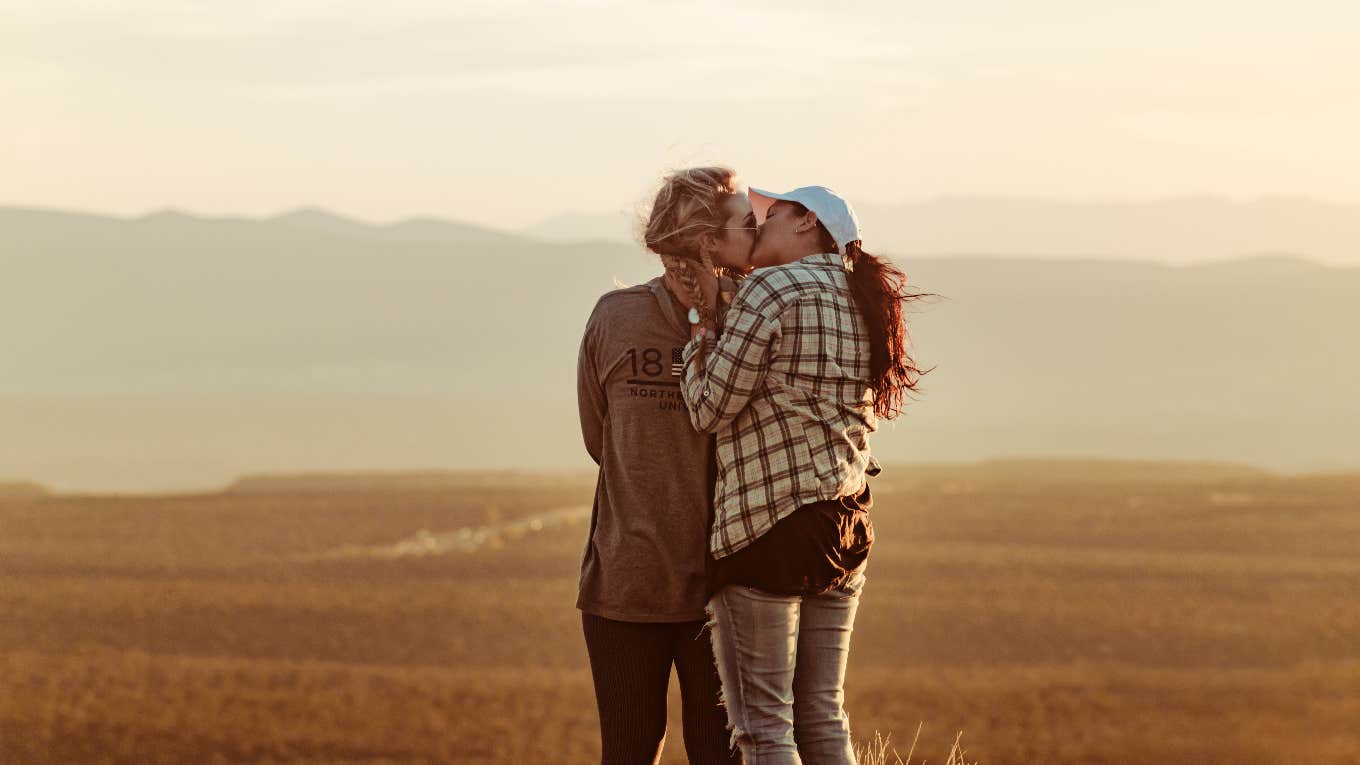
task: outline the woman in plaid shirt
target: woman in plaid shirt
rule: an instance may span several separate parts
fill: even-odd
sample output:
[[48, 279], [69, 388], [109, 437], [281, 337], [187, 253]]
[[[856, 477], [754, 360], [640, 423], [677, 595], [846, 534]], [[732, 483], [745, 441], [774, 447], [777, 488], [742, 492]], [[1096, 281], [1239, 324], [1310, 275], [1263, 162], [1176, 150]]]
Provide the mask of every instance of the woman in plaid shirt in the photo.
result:
[[[849, 203], [830, 189], [812, 185], [782, 195], [750, 189], [751, 206], [760, 226], [750, 261], [758, 269], [744, 280], [721, 325], [691, 316], [692, 338], [685, 348], [682, 392], [696, 430], [716, 433], [718, 473], [710, 554], [716, 559], [709, 587], [714, 650], [733, 734], [747, 765], [774, 763], [855, 763], [848, 719], [843, 708], [843, 683], [850, 638], [873, 534], [867, 478], [881, 469], [868, 446], [879, 417], [895, 418], [921, 373], [908, 352], [902, 302], [919, 296], [907, 292], [905, 275], [890, 262], [861, 250], [858, 221]], [[702, 277], [704, 301], [715, 300], [717, 287], [712, 277]]]

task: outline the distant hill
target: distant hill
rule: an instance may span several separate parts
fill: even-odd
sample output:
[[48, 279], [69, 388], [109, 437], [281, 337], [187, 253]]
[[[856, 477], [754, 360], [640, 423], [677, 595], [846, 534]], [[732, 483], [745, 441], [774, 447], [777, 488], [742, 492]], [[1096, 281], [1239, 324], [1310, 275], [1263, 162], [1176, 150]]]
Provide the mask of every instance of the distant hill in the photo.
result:
[[[1015, 256], [1129, 258], [1181, 264], [1263, 253], [1298, 253], [1324, 263], [1360, 265], [1360, 205], [1337, 204], [1296, 197], [1271, 197], [1243, 202], [1214, 197], [1190, 197], [1140, 202], [1076, 202], [985, 196], [951, 196], [897, 205], [857, 204], [867, 248], [902, 255], [975, 254]], [[560, 215], [527, 231], [554, 240], [587, 239], [633, 242], [629, 218], [622, 214]]]
[[505, 470], [446, 470], [442, 471], [367, 471], [256, 475], [241, 476], [226, 487], [225, 491], [232, 493], [407, 491], [445, 491], [463, 489], [483, 489], [508, 486], [546, 488], [577, 488], [594, 485], [594, 476], [580, 473], [539, 473]]
[[[1224, 463], [1179, 461], [1072, 459], [1051, 457], [994, 459], [967, 463], [918, 463], [888, 466], [896, 486], [902, 483], [901, 475], [910, 475], [911, 481], [932, 484], [964, 480], [971, 486], [1030, 486], [1048, 491], [1054, 484], [1131, 483], [1146, 489], [1169, 484], [1217, 484], [1225, 481], [1276, 478], [1270, 473], [1256, 467]], [[282, 473], [241, 476], [224, 489], [230, 493], [436, 491], [495, 488], [513, 485], [520, 488], [584, 489], [594, 485], [595, 474], [585, 471], [540, 472], [507, 470], [410, 470], [402, 471], [374, 471]]]
[[101, 237], [110, 237], [113, 245], [149, 240], [173, 245], [215, 236], [241, 247], [259, 244], [275, 246], [304, 242], [312, 246], [326, 239], [409, 244], [434, 243], [445, 245], [512, 243], [523, 241], [516, 235], [473, 224], [425, 217], [409, 218], [386, 224], [371, 224], [316, 208], [300, 208], [267, 218], [207, 217], [169, 208], [134, 218], [118, 218], [93, 214], [37, 209], [0, 207], [0, 244], [13, 253], [27, 248], [68, 245]]
[[974, 485], [1028, 485], [1047, 489], [1052, 484], [1093, 483], [1130, 483], [1146, 488], [1170, 484], [1212, 484], [1225, 481], [1274, 477], [1269, 472], [1253, 466], [1227, 463], [1191, 461], [1085, 459], [1077, 458], [1035, 457], [990, 459], [972, 463], [916, 463], [902, 467], [901, 472], [909, 474], [912, 479], [935, 482], [965, 480]]
[[[0, 208], [0, 475], [26, 476], [58, 488], [215, 488], [246, 472], [471, 468], [574, 469], [588, 465], [577, 434], [574, 371], [581, 330], [595, 300], [616, 281], [636, 283], [660, 271], [655, 259], [634, 246], [607, 242], [552, 243], [435, 221], [380, 227], [308, 210], [268, 219], [208, 219], [172, 212], [132, 219]], [[919, 358], [937, 369], [925, 378], [923, 398], [898, 423], [885, 423], [874, 444], [885, 460], [967, 461], [1000, 456], [1076, 456], [1227, 461], [1290, 470], [1353, 469], [1360, 458], [1360, 269], [1331, 267], [1293, 256], [1258, 256], [1176, 266], [1133, 260], [991, 256], [912, 256], [899, 259], [917, 285], [944, 296], [911, 320]]]
[[28, 481], [0, 481], [0, 500], [7, 499], [25, 499], [45, 496], [50, 493], [47, 488], [39, 484]]

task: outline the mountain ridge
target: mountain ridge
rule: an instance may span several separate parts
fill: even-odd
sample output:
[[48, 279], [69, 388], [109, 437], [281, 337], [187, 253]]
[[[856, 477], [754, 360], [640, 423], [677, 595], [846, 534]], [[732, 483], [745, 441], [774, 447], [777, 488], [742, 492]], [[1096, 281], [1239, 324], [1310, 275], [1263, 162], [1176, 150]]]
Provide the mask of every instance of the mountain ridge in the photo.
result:
[[[868, 249], [899, 257], [990, 256], [1029, 258], [1142, 260], [1175, 264], [1197, 264], [1257, 256], [1263, 253], [1284, 254], [1331, 267], [1360, 267], [1360, 205], [1283, 195], [1240, 201], [1214, 196], [1190, 196], [1138, 201], [1071, 201], [983, 195], [941, 195], [917, 203], [861, 206]], [[0, 206], [0, 219], [36, 218], [76, 225], [108, 225], [130, 221], [145, 225], [177, 226], [196, 223], [274, 226], [346, 236], [368, 236], [386, 240], [465, 244], [569, 244], [612, 243], [637, 247], [629, 213], [562, 213], [532, 226], [510, 230], [431, 215], [412, 216], [376, 223], [315, 206], [303, 206], [264, 216], [209, 216], [169, 207], [134, 217], [37, 207]], [[1175, 225], [1163, 225], [1163, 238], [1139, 246], [1114, 244], [1133, 223], [1119, 220], [1100, 235], [1083, 229], [1081, 220], [1051, 221], [1024, 219], [1031, 211], [1050, 216], [1066, 211], [1101, 211], [1117, 217], [1140, 210], [1175, 210]], [[1250, 241], [1234, 234], [1218, 244], [1204, 244], [1214, 233], [1250, 225], [1272, 229], [1263, 241]], [[957, 208], [972, 205], [1006, 210], [989, 216]], [[1202, 225], [1190, 226], [1191, 208], [1207, 209]], [[1185, 245], [1170, 244], [1180, 229], [1198, 228], [1204, 231], [1178, 234], [1188, 237]], [[1318, 230], [1334, 231], [1324, 245], [1316, 243]], [[885, 226], [875, 225], [874, 218], [908, 221]], [[1292, 220], [1294, 233], [1278, 230]], [[955, 222], [940, 230], [941, 217]], [[1337, 218], [1331, 226], [1317, 216]], [[1230, 212], [1238, 213], [1242, 219], [1221, 217]], [[1193, 249], [1200, 254], [1188, 258], [1183, 252]]]
[[[978, 194], [953, 194], [894, 204], [870, 203], [856, 204], [867, 249], [900, 256], [981, 252], [1021, 257], [1034, 255], [1139, 258], [1169, 262], [1181, 262], [1238, 256], [1254, 250], [1292, 251], [1329, 264], [1360, 265], [1360, 204], [1326, 201], [1302, 196], [1280, 195], [1241, 200], [1209, 195], [1182, 196], [1145, 200], [1069, 200]], [[632, 223], [628, 213], [561, 214], [524, 229], [542, 238], [556, 241], [600, 239], [623, 242], [632, 241]]]
[[[431, 467], [579, 468], [582, 460], [574, 400], [577, 354], [586, 317], [615, 280], [636, 285], [661, 273], [659, 261], [635, 245], [605, 242], [553, 243], [510, 237], [476, 242], [323, 232], [281, 223], [208, 221], [170, 216], [152, 222], [0, 212], [0, 431], [0, 475], [30, 476], [48, 485], [161, 485], [180, 475], [213, 482], [250, 470]], [[917, 359], [928, 368], [921, 399], [874, 437], [875, 450], [884, 460], [956, 460], [1044, 455], [1231, 461], [1290, 471], [1351, 468], [1360, 449], [1360, 359], [1360, 271], [1276, 253], [1186, 265], [1138, 259], [909, 256], [899, 259], [917, 288], [943, 296], [909, 315]]]

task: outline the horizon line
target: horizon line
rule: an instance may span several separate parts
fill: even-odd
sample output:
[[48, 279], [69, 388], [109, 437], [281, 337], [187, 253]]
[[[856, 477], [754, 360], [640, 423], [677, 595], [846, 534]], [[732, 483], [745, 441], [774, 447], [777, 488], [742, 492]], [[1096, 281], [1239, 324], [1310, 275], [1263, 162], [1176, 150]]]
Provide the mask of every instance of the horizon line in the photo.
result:
[[[402, 490], [401, 481], [424, 478], [458, 478], [511, 475], [543, 480], [572, 480], [591, 477], [598, 468], [591, 466], [523, 469], [507, 466], [463, 467], [415, 466], [404, 468], [355, 468], [251, 471], [240, 473], [213, 485], [128, 489], [65, 489], [37, 478], [16, 476], [0, 479], [0, 487], [14, 491], [31, 490], [31, 496], [50, 497], [93, 496], [110, 497], [207, 495], [231, 493], [241, 485], [252, 482], [339, 481], [348, 484], [347, 478], [386, 479], [383, 486], [366, 490]], [[1097, 454], [1056, 453], [1047, 455], [996, 455], [965, 460], [891, 459], [886, 464], [920, 470], [985, 470], [1029, 465], [1037, 468], [1082, 465], [1098, 465], [1102, 467], [1180, 468], [1223, 471], [1228, 470], [1269, 480], [1323, 479], [1360, 477], [1360, 463], [1345, 467], [1281, 470], [1250, 462], [1196, 458], [1116, 457]], [[354, 491], [353, 485], [329, 486], [323, 490]], [[294, 486], [282, 490], [313, 491], [317, 489]]]
[[[80, 207], [69, 207], [5, 201], [0, 203], [0, 211], [64, 214], [128, 222], [136, 222], [160, 216], [176, 215], [197, 220], [270, 222], [300, 214], [317, 214], [341, 221], [376, 228], [385, 228], [415, 222], [440, 222], [473, 227], [496, 233], [531, 236], [532, 230], [549, 222], [576, 217], [597, 217], [629, 214], [626, 209], [602, 210], [567, 209], [545, 216], [526, 226], [508, 227], [437, 213], [414, 212], [387, 219], [378, 219], [315, 203], [301, 203], [268, 213], [205, 212], [169, 203], [137, 213], [124, 213]], [[1360, 208], [1360, 203], [1298, 193], [1270, 193], [1242, 196], [1202, 192], [1143, 197], [1066, 197], [1046, 195], [1031, 196], [989, 192], [943, 192], [931, 195], [893, 202], [866, 201], [859, 204], [860, 208], [900, 208], [955, 201], [1030, 203], [1070, 206], [1147, 206], [1172, 203], [1209, 202], [1245, 207], [1266, 203], [1302, 203], [1325, 207]]]

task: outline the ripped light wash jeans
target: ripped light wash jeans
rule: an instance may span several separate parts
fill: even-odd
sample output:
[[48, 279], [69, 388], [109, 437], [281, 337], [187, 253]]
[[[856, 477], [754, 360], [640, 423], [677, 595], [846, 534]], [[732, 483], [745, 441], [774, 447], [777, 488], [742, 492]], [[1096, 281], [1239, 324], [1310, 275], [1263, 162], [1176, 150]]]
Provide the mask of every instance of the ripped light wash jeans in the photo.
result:
[[843, 687], [851, 636], [860, 595], [866, 579], [862, 567], [843, 588], [812, 596], [777, 595], [741, 585], [726, 586], [709, 600], [713, 647], [734, 744], [740, 747], [746, 765], [855, 765], [848, 718], [843, 707]]

